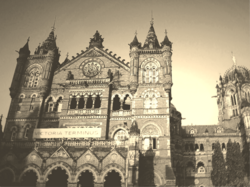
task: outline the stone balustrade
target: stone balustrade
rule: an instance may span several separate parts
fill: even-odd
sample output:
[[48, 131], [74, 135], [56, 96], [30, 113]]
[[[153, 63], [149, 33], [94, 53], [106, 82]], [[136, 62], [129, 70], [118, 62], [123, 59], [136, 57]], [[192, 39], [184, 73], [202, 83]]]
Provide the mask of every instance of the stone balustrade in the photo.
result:
[[112, 116], [131, 116], [132, 111], [130, 110], [116, 110], [112, 111]]
[[95, 140], [91, 141], [87, 140], [73, 140], [57, 141], [59, 140], [51, 141], [45, 141], [40, 140], [36, 141], [7, 141], [9, 142], [3, 141], [2, 143], [2, 147], [16, 147], [25, 148], [29, 147], [44, 148], [55, 147], [59, 147], [62, 145], [63, 145], [71, 147], [114, 147], [127, 147], [129, 146], [129, 142], [127, 141], [122, 141], [106, 140], [108, 141], [102, 140]]
[[67, 80], [66, 83], [72, 85], [85, 85], [86, 83], [89, 84], [103, 84], [108, 83], [110, 82], [110, 78], [102, 78], [98, 79], [99, 78], [92, 80], [93, 79], [89, 79], [73, 80]]
[[101, 109], [97, 108], [99, 109], [72, 109], [68, 110], [68, 113], [66, 114], [70, 115], [79, 114], [77, 115], [81, 114], [79, 115], [84, 114], [101, 114]]

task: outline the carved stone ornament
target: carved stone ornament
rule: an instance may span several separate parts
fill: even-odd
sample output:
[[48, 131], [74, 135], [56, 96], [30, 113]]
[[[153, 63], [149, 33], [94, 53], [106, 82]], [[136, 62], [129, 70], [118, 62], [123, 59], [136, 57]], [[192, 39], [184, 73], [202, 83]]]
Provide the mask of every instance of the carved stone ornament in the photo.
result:
[[32, 161], [35, 161], [37, 157], [35, 154], [33, 154], [30, 156]]
[[91, 159], [91, 155], [89, 154], [88, 153], [85, 157], [87, 161], [90, 161]]
[[83, 68], [83, 72], [85, 76], [90, 77], [92, 77], [98, 75], [101, 69], [101, 65], [97, 62], [93, 61], [91, 62], [87, 62], [89, 63], [84, 64]]
[[134, 150], [130, 150], [132, 151], [129, 151], [129, 162], [130, 166], [134, 166], [136, 161], [137, 163], [139, 160], [139, 152]]
[[103, 55], [96, 51], [92, 51], [85, 55], [87, 57], [98, 57]]
[[143, 135], [159, 135], [159, 130], [157, 129], [158, 128], [153, 125], [150, 125], [146, 126], [144, 129], [143, 127], [142, 134]]
[[111, 160], [114, 161], [116, 160], [117, 156], [117, 154], [112, 154], [111, 156]]
[[199, 184], [199, 180], [197, 179], [196, 178], [194, 182], [196, 185]]
[[58, 150], [50, 157], [57, 157], [68, 158], [69, 156], [67, 152], [62, 148]]

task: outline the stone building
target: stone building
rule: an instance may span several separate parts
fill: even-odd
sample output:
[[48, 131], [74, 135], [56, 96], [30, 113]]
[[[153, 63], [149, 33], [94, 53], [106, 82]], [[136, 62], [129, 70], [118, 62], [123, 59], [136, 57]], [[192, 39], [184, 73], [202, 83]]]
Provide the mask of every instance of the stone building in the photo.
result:
[[[60, 55], [53, 29], [46, 40], [39, 46], [31, 56], [28, 42], [19, 51], [16, 68], [10, 90], [11, 102], [2, 140], [0, 157], [0, 185], [7, 186], [66, 186], [73, 187], [93, 186], [98, 187], [105, 186], [200, 186], [211, 186], [210, 178], [212, 146], [215, 141], [221, 142], [223, 153], [226, 153], [226, 144], [229, 138], [242, 144], [242, 134], [247, 135], [245, 140], [249, 141], [250, 111], [250, 73], [248, 69], [234, 64], [232, 68], [227, 71], [217, 87], [217, 100], [219, 111], [219, 125], [197, 126], [181, 126], [182, 117], [171, 102], [172, 72], [172, 44], [169, 40], [166, 33], [163, 41], [159, 44], [152, 21], [147, 36], [143, 45], [138, 41], [136, 34], [129, 46], [130, 62], [126, 62], [111, 51], [104, 49], [102, 37], [97, 30], [87, 47], [70, 60], [66, 57], [63, 63], [59, 63]], [[239, 127], [240, 119], [244, 120], [244, 128]]]

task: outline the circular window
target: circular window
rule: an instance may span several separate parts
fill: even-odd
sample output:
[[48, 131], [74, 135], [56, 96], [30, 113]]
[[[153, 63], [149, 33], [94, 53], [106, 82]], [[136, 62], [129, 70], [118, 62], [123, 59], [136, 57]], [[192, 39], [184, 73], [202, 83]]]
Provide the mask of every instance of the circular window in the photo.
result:
[[92, 61], [87, 63], [85, 64], [84, 64], [83, 68], [83, 72], [85, 76], [92, 77], [97, 75], [97, 73], [98, 75], [101, 69], [101, 66], [98, 62]]

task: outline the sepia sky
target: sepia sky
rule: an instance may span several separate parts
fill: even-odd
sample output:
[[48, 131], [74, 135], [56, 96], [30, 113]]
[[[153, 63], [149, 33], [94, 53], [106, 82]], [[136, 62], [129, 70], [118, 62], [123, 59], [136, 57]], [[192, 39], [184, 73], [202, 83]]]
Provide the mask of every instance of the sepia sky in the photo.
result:
[[250, 69], [249, 10], [249, 0], [149, 0], [86, 0], [82, 1], [78, 0], [45, 0], [41, 1], [27, 0], [0, 0], [0, 48], [1, 64], [0, 73], [1, 79], [0, 84], [1, 88], [0, 93], [1, 104], [0, 113], [4, 115], [3, 126], [9, 109], [10, 101], [9, 90], [16, 65], [17, 52], [26, 42], [28, 37], [30, 37], [29, 43], [31, 54], [34, 54], [35, 48], [47, 38], [56, 17], [56, 26], [57, 44], [61, 53], [60, 62], [63, 62], [68, 51], [70, 58], [88, 47], [90, 40], [97, 29], [104, 38], [103, 45], [126, 62], [129, 62], [129, 48], [128, 43], [132, 42], [136, 29], [139, 42], [143, 44], [150, 26], [151, 10], [153, 10], [154, 26], [159, 42], [163, 41], [165, 29], [167, 29], [168, 36], [173, 45], [172, 67], [173, 73], [172, 102], [185, 119], [181, 124], [186, 125], [218, 124], [218, 112], [216, 99], [210, 97], [216, 95], [215, 86], [220, 74], [224, 75], [225, 71], [233, 65], [231, 51], [233, 51], [238, 65], [245, 66]]

